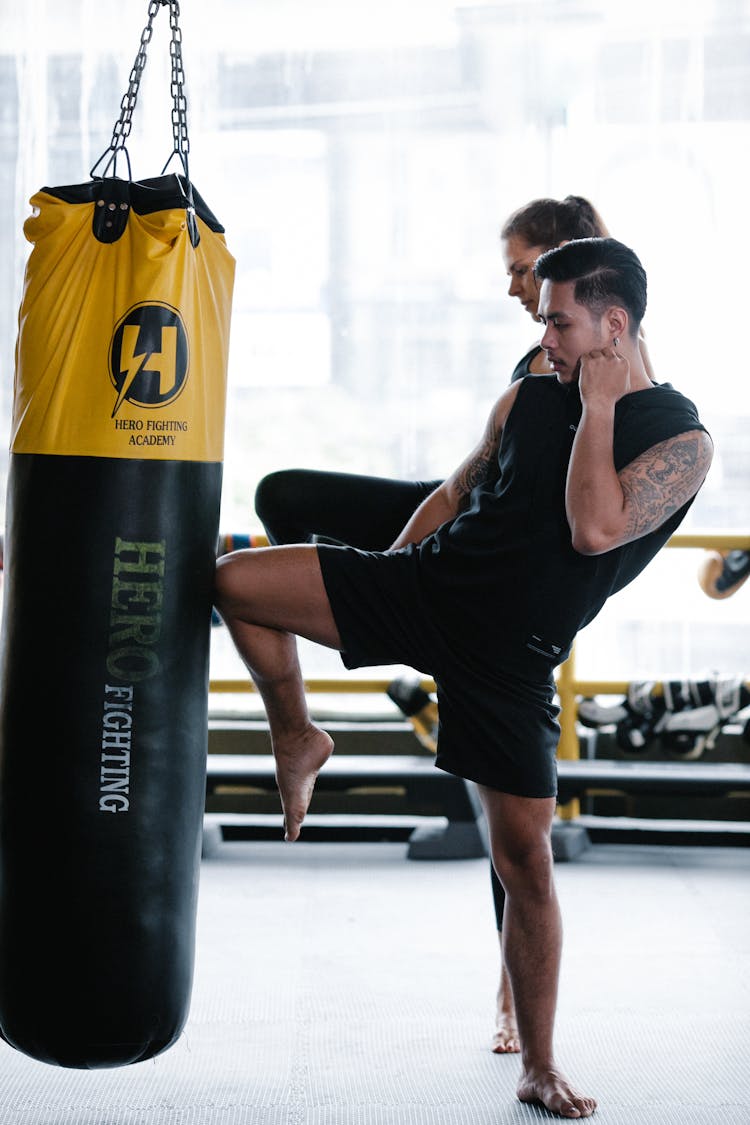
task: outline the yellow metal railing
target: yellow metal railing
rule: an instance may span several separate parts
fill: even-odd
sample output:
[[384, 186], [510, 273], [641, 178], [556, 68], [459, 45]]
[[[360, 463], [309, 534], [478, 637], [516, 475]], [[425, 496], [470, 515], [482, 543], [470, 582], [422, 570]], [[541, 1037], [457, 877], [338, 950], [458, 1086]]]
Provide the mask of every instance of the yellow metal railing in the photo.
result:
[[[575, 647], [568, 659], [558, 670], [557, 689], [561, 709], [559, 718], [561, 733], [558, 745], [558, 758], [565, 760], [577, 760], [581, 754], [577, 728], [578, 699], [584, 696], [588, 697], [601, 694], [625, 694], [628, 689], [628, 681], [577, 679], [575, 672]], [[674, 534], [665, 546], [672, 548], [694, 548], [725, 551], [750, 549], [750, 534], [720, 534], [689, 532]], [[580, 813], [579, 802], [575, 800], [559, 808], [561, 819], [574, 819]]]
[[[579, 758], [579, 744], [576, 730], [577, 698], [581, 696], [591, 696], [601, 694], [626, 694], [628, 687], [627, 681], [605, 680], [586, 680], [575, 678], [575, 648], [568, 659], [559, 669], [557, 686], [561, 709], [561, 735], [558, 756], [567, 759]], [[725, 551], [737, 549], [750, 550], [750, 534], [676, 533], [665, 545], [670, 548], [698, 548]]]
[[[603, 694], [626, 694], [628, 687], [627, 681], [577, 679], [575, 673], [575, 648], [559, 669], [556, 682], [561, 711], [559, 718], [561, 732], [558, 748], [558, 758], [568, 760], [577, 760], [581, 754], [577, 729], [577, 702], [579, 697]], [[687, 548], [724, 551], [735, 550], [750, 550], [750, 533], [728, 533], [684, 532], [675, 534], [665, 545], [670, 548]], [[356, 694], [383, 694], [389, 685], [390, 679], [331, 678], [327, 679], [305, 679], [305, 688], [308, 693]], [[211, 680], [210, 687], [211, 693], [246, 693], [256, 690], [248, 677], [240, 680], [231, 679]], [[579, 814], [579, 802], [575, 799], [559, 809], [562, 819], [571, 819]], [[435, 684], [426, 678], [421, 684], [426, 691], [434, 690]], [[263, 536], [252, 536], [256, 545], [263, 545]]]

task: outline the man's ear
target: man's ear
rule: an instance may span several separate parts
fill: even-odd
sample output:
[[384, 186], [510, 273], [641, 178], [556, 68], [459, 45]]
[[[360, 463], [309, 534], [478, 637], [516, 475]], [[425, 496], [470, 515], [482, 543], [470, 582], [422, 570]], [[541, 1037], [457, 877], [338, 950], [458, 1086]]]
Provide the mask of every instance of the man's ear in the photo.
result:
[[607, 311], [605, 315], [605, 323], [609, 334], [614, 338], [616, 337], [621, 339], [626, 336], [629, 322], [628, 314], [624, 308], [617, 306], [612, 306]]

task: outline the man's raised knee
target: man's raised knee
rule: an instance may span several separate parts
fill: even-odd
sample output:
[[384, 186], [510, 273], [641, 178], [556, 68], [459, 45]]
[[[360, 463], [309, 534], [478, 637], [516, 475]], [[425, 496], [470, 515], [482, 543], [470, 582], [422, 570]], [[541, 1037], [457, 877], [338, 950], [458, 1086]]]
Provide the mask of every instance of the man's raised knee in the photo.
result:
[[241, 572], [245, 569], [240, 562], [236, 554], [228, 554], [217, 559], [214, 581], [214, 602], [222, 616], [231, 615], [232, 609], [238, 602], [242, 593]]

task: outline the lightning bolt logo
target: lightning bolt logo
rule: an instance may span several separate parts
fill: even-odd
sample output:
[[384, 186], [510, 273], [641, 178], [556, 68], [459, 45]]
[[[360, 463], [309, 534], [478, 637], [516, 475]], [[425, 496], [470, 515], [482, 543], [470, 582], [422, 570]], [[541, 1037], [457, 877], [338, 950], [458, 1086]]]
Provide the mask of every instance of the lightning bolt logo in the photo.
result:
[[186, 381], [188, 368], [188, 344], [186, 331], [179, 311], [164, 303], [154, 302], [133, 306], [122, 319], [115, 330], [110, 347], [110, 376], [117, 391], [116, 401], [111, 416], [115, 417], [125, 401], [137, 407], [154, 408], [166, 406], [179, 395]]
[[[125, 399], [137, 375], [143, 370], [145, 363], [148, 358], [148, 353], [135, 354], [140, 330], [138, 325], [127, 325], [123, 326], [120, 372], [122, 376], [123, 369], [122, 365], [125, 361], [125, 376], [122, 381], [115, 406], [112, 412], [112, 418], [116, 415], [122, 403]], [[126, 360], [127, 355], [132, 358]]]

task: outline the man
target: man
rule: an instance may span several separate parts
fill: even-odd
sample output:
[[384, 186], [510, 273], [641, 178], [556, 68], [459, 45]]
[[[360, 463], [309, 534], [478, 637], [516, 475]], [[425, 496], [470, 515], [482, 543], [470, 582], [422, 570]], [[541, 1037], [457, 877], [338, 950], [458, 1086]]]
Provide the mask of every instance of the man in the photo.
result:
[[517, 1009], [523, 1068], [517, 1096], [568, 1118], [591, 1116], [596, 1101], [576, 1091], [555, 1065], [552, 1044], [561, 944], [560, 916], [553, 881], [550, 833], [556, 794], [555, 754], [558, 732], [552, 671], [568, 654], [577, 630], [593, 618], [610, 595], [635, 577], [677, 527], [708, 471], [713, 448], [692, 404], [671, 388], [651, 383], [638, 349], [638, 330], [646, 305], [646, 276], [634, 252], [612, 239], [585, 239], [543, 254], [535, 268], [541, 284], [539, 315], [546, 327], [542, 343], [555, 375], [523, 379], [507, 388], [493, 408], [482, 441], [457, 470], [421, 504], [389, 553], [330, 546], [279, 547], [227, 555], [217, 563], [217, 603], [267, 708], [288, 841], [297, 839], [318, 773], [333, 750], [332, 740], [308, 718], [294, 633], [341, 651], [347, 666], [404, 663], [434, 676], [441, 710], [437, 766], [477, 782], [489, 826], [493, 862], [507, 893], [504, 947]]

